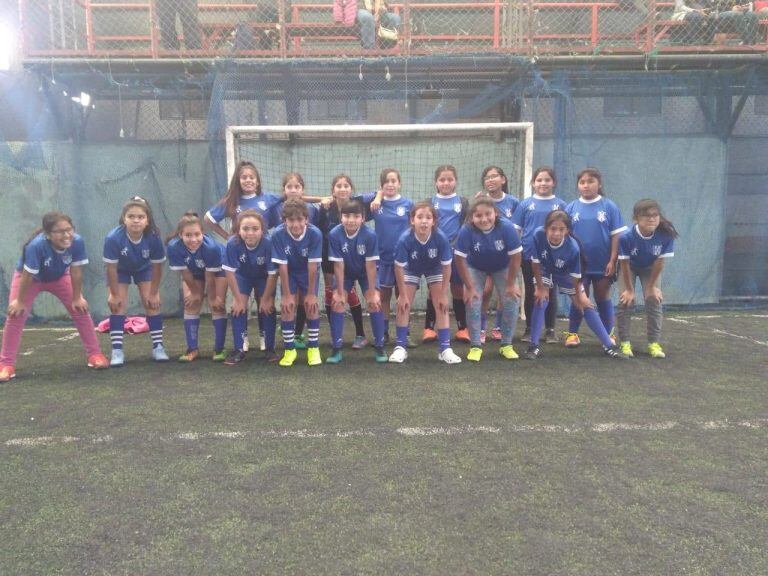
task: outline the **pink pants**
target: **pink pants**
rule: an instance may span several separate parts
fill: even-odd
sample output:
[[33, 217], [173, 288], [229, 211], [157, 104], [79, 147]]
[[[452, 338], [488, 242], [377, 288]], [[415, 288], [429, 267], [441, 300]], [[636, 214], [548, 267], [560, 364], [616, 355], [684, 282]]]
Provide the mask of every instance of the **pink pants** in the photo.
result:
[[[83, 342], [84, 347], [88, 357], [92, 355], [101, 353], [92, 318], [89, 313], [82, 314], [75, 311], [72, 307], [72, 286], [70, 274], [68, 272], [56, 281], [46, 283], [34, 281], [30, 284], [26, 293], [24, 303], [26, 310], [23, 316], [12, 318], [7, 316], [3, 333], [0, 360], [1, 365], [15, 366], [17, 356], [21, 341], [23, 328], [31, 310], [34, 300], [41, 291], [46, 291], [56, 296], [65, 307], [71, 316]], [[12, 281], [9, 299], [10, 302], [17, 297], [21, 280], [21, 272], [15, 271]]]

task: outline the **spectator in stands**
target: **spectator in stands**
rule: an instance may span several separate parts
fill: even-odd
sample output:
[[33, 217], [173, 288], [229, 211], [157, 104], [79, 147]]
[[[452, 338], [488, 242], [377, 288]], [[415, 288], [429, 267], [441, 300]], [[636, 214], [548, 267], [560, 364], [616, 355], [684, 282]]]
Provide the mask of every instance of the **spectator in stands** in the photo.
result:
[[358, 10], [357, 16], [357, 20], [360, 27], [361, 41], [363, 48], [368, 49], [372, 49], [376, 47], [376, 35], [378, 27], [382, 26], [388, 29], [398, 29], [401, 23], [401, 19], [399, 15], [389, 11], [385, 0], [363, 0]]
[[757, 43], [758, 33], [759, 16], [751, 10], [751, 4], [738, 4], [738, 0], [689, 0], [690, 5], [686, 4], [686, 0], [675, 0], [675, 8], [672, 19], [686, 21], [685, 31], [680, 37], [682, 42], [690, 44], [707, 44], [711, 43], [716, 32], [724, 32], [737, 31], [741, 36], [742, 44], [751, 45]]
[[686, 4], [685, 0], [675, 0], [675, 8], [672, 16], [672, 20], [676, 20], [685, 21], [684, 30], [676, 37], [679, 41], [685, 44], [702, 45], [711, 43], [714, 35], [714, 19], [711, 13], [711, 5], [709, 0], [689, 0], [690, 5]]
[[197, 0], [156, 0], [156, 5], [158, 17], [158, 22], [163, 48], [170, 50], [180, 50], [180, 45], [176, 29], [176, 16], [178, 15], [183, 32], [186, 50], [201, 49], [201, 37], [199, 24]]
[[742, 44], [749, 45], [753, 45], [757, 43], [758, 39], [759, 15], [752, 10], [752, 5], [750, 2], [742, 3], [737, 0], [715, 0], [715, 27], [717, 32], [729, 32], [734, 31], [740, 34], [742, 40]]

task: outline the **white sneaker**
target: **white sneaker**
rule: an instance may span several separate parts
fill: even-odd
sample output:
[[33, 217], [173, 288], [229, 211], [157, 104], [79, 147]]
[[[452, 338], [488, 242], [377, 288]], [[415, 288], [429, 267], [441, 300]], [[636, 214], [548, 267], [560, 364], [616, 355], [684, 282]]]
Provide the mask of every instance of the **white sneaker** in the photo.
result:
[[264, 335], [260, 335], [259, 343], [259, 347], [260, 351], [265, 351], [266, 349], [266, 343]]
[[402, 363], [406, 360], [408, 356], [408, 352], [403, 346], [398, 346], [394, 348], [392, 353], [389, 357], [389, 362], [394, 363]]
[[153, 360], [156, 362], [165, 362], [169, 361], [169, 357], [164, 348], [162, 344], [161, 344], [154, 347], [152, 351]]
[[438, 355], [439, 360], [448, 364], [454, 364], [461, 363], [461, 358], [453, 352], [451, 348], [447, 348]]
[[124, 365], [125, 359], [124, 353], [123, 349], [113, 349], [111, 354], [110, 367], [120, 367]]

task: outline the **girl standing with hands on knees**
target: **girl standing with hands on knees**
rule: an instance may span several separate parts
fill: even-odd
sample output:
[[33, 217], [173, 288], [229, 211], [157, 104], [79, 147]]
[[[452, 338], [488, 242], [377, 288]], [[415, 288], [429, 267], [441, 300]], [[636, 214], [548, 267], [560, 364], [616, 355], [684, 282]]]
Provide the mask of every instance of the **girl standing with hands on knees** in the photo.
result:
[[104, 241], [103, 258], [106, 267], [108, 290], [108, 304], [111, 314], [109, 318], [110, 334], [112, 345], [111, 366], [118, 367], [124, 364], [123, 342], [125, 314], [129, 284], [136, 283], [146, 313], [152, 341], [152, 353], [154, 361], [163, 362], [170, 360], [163, 346], [163, 319], [161, 312], [160, 284], [162, 276], [162, 265], [166, 258], [164, 246], [147, 201], [138, 195], [124, 204], [118, 226], [108, 233]]
[[667, 357], [660, 343], [663, 314], [662, 309], [662, 293], [660, 287], [661, 274], [664, 267], [665, 260], [674, 256], [674, 241], [678, 234], [673, 224], [664, 217], [657, 201], [650, 199], [644, 199], [636, 203], [633, 210], [635, 225], [621, 236], [619, 254], [622, 286], [618, 316], [618, 332], [621, 350], [627, 356], [634, 356], [630, 340], [630, 316], [634, 308], [636, 279], [640, 278], [644, 298], [647, 323], [647, 352], [653, 358], [661, 359]]
[[6, 322], [4, 326], [0, 356], [0, 382], [6, 382], [15, 377], [15, 366], [23, 329], [35, 299], [40, 292], [51, 292], [62, 302], [72, 318], [79, 333], [86, 351], [88, 366], [98, 370], [108, 367], [108, 362], [101, 352], [87, 302], [82, 294], [82, 269], [88, 262], [83, 239], [76, 233], [71, 218], [67, 215], [57, 211], [47, 213], [43, 216], [41, 228], [35, 231], [22, 248], [22, 254], [12, 280]]

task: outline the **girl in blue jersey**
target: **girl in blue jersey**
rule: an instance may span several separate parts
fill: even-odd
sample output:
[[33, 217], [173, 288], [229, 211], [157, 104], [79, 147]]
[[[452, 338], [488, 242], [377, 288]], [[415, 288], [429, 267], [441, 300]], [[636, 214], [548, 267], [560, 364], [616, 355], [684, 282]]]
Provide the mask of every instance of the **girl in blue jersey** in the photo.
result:
[[152, 353], [154, 361], [165, 362], [169, 359], [163, 345], [163, 319], [161, 313], [160, 285], [163, 267], [166, 257], [164, 245], [153, 219], [149, 204], [143, 197], [135, 196], [123, 206], [119, 226], [110, 231], [104, 241], [103, 256], [107, 275], [110, 336], [112, 344], [111, 366], [122, 366], [124, 362], [123, 340], [128, 288], [132, 281], [136, 284], [146, 313], [153, 346]]
[[621, 236], [619, 250], [622, 288], [618, 316], [618, 329], [621, 351], [628, 356], [633, 356], [630, 338], [630, 318], [635, 302], [635, 283], [639, 276], [644, 296], [647, 325], [648, 354], [653, 358], [665, 358], [665, 353], [660, 344], [662, 321], [662, 293], [660, 287], [661, 274], [666, 260], [674, 256], [674, 241], [678, 234], [673, 224], [663, 216], [659, 203], [651, 199], [644, 199], [636, 203], [633, 210], [635, 225]]
[[245, 345], [248, 327], [248, 301], [253, 292], [259, 305], [259, 319], [265, 335], [265, 360], [271, 363], [278, 360], [275, 350], [276, 313], [274, 305], [274, 299], [277, 275], [272, 259], [272, 245], [266, 231], [266, 223], [264, 217], [256, 211], [249, 209], [241, 212], [235, 220], [233, 228], [233, 235], [228, 242], [225, 251], [223, 267], [229, 285], [233, 295], [232, 314], [232, 327], [234, 348], [224, 361], [225, 365], [237, 365], [245, 359]]
[[469, 328], [471, 347], [466, 359], [479, 362], [482, 355], [481, 328], [481, 303], [483, 290], [489, 278], [501, 296], [499, 306], [502, 310], [500, 354], [507, 359], [519, 358], [511, 343], [517, 319], [520, 294], [517, 278], [520, 267], [522, 248], [517, 232], [512, 224], [500, 217], [494, 201], [489, 198], [479, 198], [470, 207], [468, 220], [459, 233], [455, 245], [456, 267], [464, 281], [464, 297], [469, 309]]
[[319, 351], [319, 329], [320, 323], [318, 297], [319, 277], [319, 265], [322, 260], [322, 235], [319, 229], [308, 222], [308, 211], [305, 203], [297, 199], [289, 199], [285, 204], [283, 211], [284, 224], [274, 230], [271, 237], [272, 245], [272, 260], [278, 267], [281, 290], [281, 327], [284, 344], [284, 354], [279, 364], [285, 367], [292, 366], [297, 356], [294, 341], [296, 308], [303, 305], [306, 312], [308, 332], [307, 345], [307, 361], [311, 367], [322, 363]]
[[535, 287], [534, 297], [535, 301], [531, 322], [531, 343], [524, 357], [530, 360], [536, 360], [541, 354], [539, 341], [550, 294], [550, 290], [556, 285], [561, 293], [569, 295], [573, 305], [578, 306], [582, 311], [584, 318], [603, 346], [604, 352], [612, 358], [627, 359], [612, 342], [594, 306], [584, 292], [581, 280], [583, 266], [581, 249], [578, 242], [571, 234], [571, 220], [564, 210], [554, 210], [547, 215], [543, 226], [536, 229], [532, 235], [531, 263], [533, 271]]
[[382, 196], [381, 205], [377, 208], [371, 204], [375, 199], [375, 194], [368, 194], [363, 197], [365, 203], [369, 205], [369, 219], [373, 219], [378, 240], [380, 257], [378, 271], [382, 308], [385, 320], [385, 343], [389, 341], [389, 321], [392, 293], [396, 285], [394, 260], [396, 245], [401, 235], [409, 230], [410, 214], [413, 204], [411, 200], [400, 195], [401, 185], [400, 172], [392, 168], [385, 168], [380, 175], [380, 181]]
[[[619, 241], [621, 235], [626, 229], [619, 209], [615, 203], [605, 197], [602, 185], [602, 176], [596, 168], [586, 168], [577, 174], [577, 185], [580, 197], [569, 204], [565, 210], [571, 218], [574, 235], [579, 239], [587, 265], [582, 278], [582, 284], [588, 297], [590, 292], [590, 284], [594, 289], [594, 297], [598, 312], [608, 333], [612, 334], [614, 326], [614, 308], [611, 299], [611, 287], [616, 277]], [[571, 305], [569, 315], [569, 328], [565, 336], [565, 348], [577, 347], [580, 343], [578, 332], [582, 318], [580, 308]]]
[[[481, 175], [482, 193], [478, 193], [477, 197], [486, 196], [493, 200], [498, 211], [501, 219], [511, 221], [519, 201], [509, 193], [507, 177], [501, 167], [491, 165], [484, 168]], [[481, 326], [481, 341], [485, 342], [485, 335], [488, 311], [493, 291], [493, 283], [490, 279], [486, 282], [483, 292]], [[495, 341], [500, 341], [502, 335], [501, 324], [503, 309], [502, 303], [504, 294], [498, 293], [497, 298], [498, 302], [492, 337]]]
[[461, 358], [454, 353], [450, 346], [449, 310], [448, 297], [450, 290], [450, 282], [452, 255], [450, 242], [443, 232], [439, 230], [437, 212], [431, 202], [419, 202], [414, 205], [410, 214], [411, 229], [402, 234], [396, 243], [395, 258], [395, 273], [399, 294], [397, 300], [396, 331], [397, 337], [396, 344], [388, 362], [401, 363], [407, 359], [407, 338], [411, 307], [421, 276], [425, 276], [429, 293], [436, 308], [439, 348], [439, 360], [449, 364], [461, 363]]
[[[321, 266], [323, 273], [325, 291], [325, 305], [328, 318], [330, 319], [334, 290], [334, 263], [329, 258], [329, 235], [332, 230], [341, 223], [341, 211], [343, 207], [350, 199], [354, 191], [354, 186], [350, 177], [344, 174], [338, 174], [333, 179], [331, 185], [331, 201], [321, 205], [317, 225], [323, 234], [323, 260]], [[367, 346], [363, 324], [362, 307], [360, 300], [353, 284], [347, 296], [347, 300], [356, 331], [356, 335], [352, 345], [352, 349], [361, 349]]]
[[225, 304], [226, 292], [226, 278], [222, 269], [222, 247], [210, 237], [203, 234], [202, 222], [196, 212], [186, 212], [181, 218], [174, 233], [168, 237], [167, 252], [170, 269], [181, 272], [184, 309], [184, 329], [187, 347], [186, 352], [179, 357], [179, 362], [191, 362], [199, 358], [199, 340], [200, 314], [204, 297], [207, 288], [208, 303], [211, 314], [214, 331], [214, 345], [213, 362], [219, 362], [225, 359], [224, 351], [227, 323]]
[[88, 262], [83, 239], [76, 233], [71, 218], [60, 212], [49, 212], [43, 216], [42, 227], [36, 230], [22, 248], [22, 254], [12, 279], [6, 320], [3, 332], [0, 356], [0, 382], [6, 382], [15, 376], [15, 365], [24, 326], [36, 297], [41, 292], [51, 292], [60, 300], [70, 314], [81, 337], [86, 352], [88, 366], [97, 369], [107, 368], [108, 360], [102, 355], [87, 302], [82, 294], [82, 269]]
[[[556, 179], [553, 168], [542, 166], [535, 170], [532, 177], [531, 184], [533, 195], [522, 200], [516, 209], [513, 216], [513, 223], [521, 235], [523, 250], [523, 260], [521, 265], [525, 287], [524, 308], [526, 316], [526, 328], [522, 340], [531, 342], [531, 321], [534, 302], [533, 270], [531, 262], [534, 255], [533, 236], [536, 229], [542, 225], [550, 212], [565, 209], [566, 203], [555, 195]], [[551, 288], [546, 313], [545, 325], [546, 329], [545, 339], [546, 343], [553, 343], [558, 341], [555, 331], [555, 324], [557, 312], [557, 300], [555, 291]], [[537, 343], [540, 335], [537, 335]]]
[[[439, 229], [447, 236], [452, 246], [466, 217], [467, 200], [456, 193], [457, 171], [453, 165], [443, 165], [436, 168], [434, 177], [436, 192], [431, 201], [437, 212]], [[469, 334], [467, 328], [466, 308], [464, 301], [464, 287], [462, 283], [462, 279], [455, 268], [455, 260], [451, 276], [451, 286], [452, 304], [457, 325], [456, 340], [464, 342], [469, 342]], [[435, 325], [436, 313], [432, 300], [428, 297], [422, 342], [429, 342], [437, 340], [437, 334], [434, 329]]]

